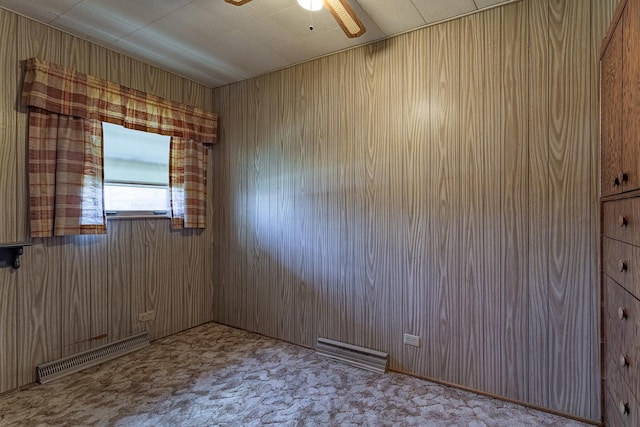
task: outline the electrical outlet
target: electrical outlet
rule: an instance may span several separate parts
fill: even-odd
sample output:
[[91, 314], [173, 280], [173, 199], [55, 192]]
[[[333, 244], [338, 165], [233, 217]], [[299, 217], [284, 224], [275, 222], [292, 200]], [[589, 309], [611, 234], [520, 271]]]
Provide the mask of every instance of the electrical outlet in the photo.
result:
[[415, 335], [407, 334], [405, 332], [403, 341], [405, 345], [408, 345], [416, 347], [420, 347], [420, 337]]
[[151, 321], [155, 319], [155, 311], [149, 311], [147, 312], [139, 313], [138, 316], [138, 321], [140, 322], [144, 322]]

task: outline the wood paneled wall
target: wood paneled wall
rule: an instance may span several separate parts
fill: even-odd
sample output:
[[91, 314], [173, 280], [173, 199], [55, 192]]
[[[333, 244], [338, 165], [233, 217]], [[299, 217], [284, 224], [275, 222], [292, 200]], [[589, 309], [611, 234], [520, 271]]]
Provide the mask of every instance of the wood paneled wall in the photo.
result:
[[[39, 364], [123, 338], [147, 329], [154, 339], [212, 320], [212, 226], [204, 231], [171, 231], [168, 220], [115, 220], [109, 222], [107, 236], [86, 236], [35, 240], [33, 246], [26, 248], [20, 270], [0, 269], [0, 393], [35, 381], [35, 367]], [[212, 89], [198, 84], [4, 10], [0, 8], [0, 52], [2, 76], [0, 83], [0, 243], [28, 241], [26, 145], [27, 113], [18, 103], [23, 72], [21, 61], [31, 57], [38, 57], [166, 98], [207, 109], [212, 107]], [[137, 314], [150, 310], [155, 310], [156, 320], [147, 324], [138, 322]]]
[[[599, 292], [598, 287], [598, 49], [618, 0], [528, 0], [501, 7], [214, 90], [214, 110], [220, 113], [220, 143], [214, 152], [214, 235], [214, 317], [218, 321], [313, 348], [318, 335], [390, 352], [392, 368], [473, 388], [593, 420], [600, 420]], [[421, 336], [421, 348], [403, 346], [403, 332]]]

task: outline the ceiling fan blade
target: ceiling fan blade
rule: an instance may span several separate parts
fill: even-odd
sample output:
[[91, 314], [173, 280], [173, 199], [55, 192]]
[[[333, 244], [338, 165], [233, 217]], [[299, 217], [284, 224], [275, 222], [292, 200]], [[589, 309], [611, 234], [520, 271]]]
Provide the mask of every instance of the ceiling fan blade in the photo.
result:
[[323, 0], [324, 5], [327, 9], [334, 17], [347, 36], [351, 38], [358, 37], [365, 33], [366, 29], [353, 10], [349, 5], [348, 0]]
[[250, 0], [224, 0], [228, 3], [233, 4], [239, 6], [249, 2]]

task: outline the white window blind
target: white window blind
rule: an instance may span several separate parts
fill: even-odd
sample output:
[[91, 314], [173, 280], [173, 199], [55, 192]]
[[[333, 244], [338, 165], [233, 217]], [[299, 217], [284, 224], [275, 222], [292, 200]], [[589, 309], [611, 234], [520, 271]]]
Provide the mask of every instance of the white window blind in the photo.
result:
[[170, 137], [156, 134], [133, 130], [107, 123], [103, 123], [104, 151], [104, 178], [106, 183], [119, 183], [149, 185], [169, 186], [169, 153]]
[[170, 137], [151, 133], [128, 129], [120, 126], [107, 123], [103, 123], [105, 200], [105, 207], [108, 212], [138, 212], [142, 211], [155, 212], [166, 212], [169, 208], [169, 159]]

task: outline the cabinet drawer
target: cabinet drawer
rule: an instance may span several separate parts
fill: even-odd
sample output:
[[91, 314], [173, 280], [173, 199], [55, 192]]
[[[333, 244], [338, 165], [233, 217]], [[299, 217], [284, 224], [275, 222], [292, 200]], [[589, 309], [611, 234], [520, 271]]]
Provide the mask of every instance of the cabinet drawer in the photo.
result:
[[622, 200], [603, 203], [603, 223], [602, 227], [604, 235], [633, 245], [640, 246], [640, 198], [632, 198]]
[[[621, 376], [619, 367], [616, 361], [607, 356], [606, 371], [606, 381], [605, 379], [606, 388], [611, 398], [609, 401], [613, 405], [606, 408], [606, 413], [613, 412], [617, 412], [618, 419], [622, 426], [629, 426], [638, 427], [640, 421], [639, 404], [627, 386], [627, 384]], [[615, 420], [615, 416], [610, 418]]]
[[638, 298], [640, 298], [640, 247], [634, 246], [605, 237], [603, 240], [603, 269], [606, 275], [613, 279]]
[[615, 365], [617, 371], [616, 376], [617, 380], [623, 381], [633, 396], [637, 398], [640, 394], [640, 382], [639, 349], [637, 344], [629, 340], [624, 339], [622, 331], [616, 328], [617, 324], [615, 320], [609, 318], [606, 321], [606, 346], [605, 357]]
[[628, 424], [628, 422], [625, 424], [622, 419], [618, 408], [613, 396], [612, 396], [607, 387], [606, 386], [604, 391], [605, 397], [605, 425], [608, 427], [623, 427]]
[[[611, 319], [612, 323], [620, 336], [622, 340], [627, 333], [631, 333], [633, 317], [634, 317], [633, 308], [628, 306], [628, 302], [625, 295], [626, 291], [619, 285], [609, 277], [605, 276], [603, 278], [603, 285], [605, 288], [605, 311], [607, 315], [607, 318]], [[607, 338], [607, 342], [609, 342], [608, 337]]]
[[605, 297], [604, 339], [606, 348], [604, 356], [616, 363], [618, 368], [618, 377], [627, 384], [627, 386], [634, 396], [640, 397], [640, 302], [609, 278], [605, 278], [605, 284], [606, 288]]

